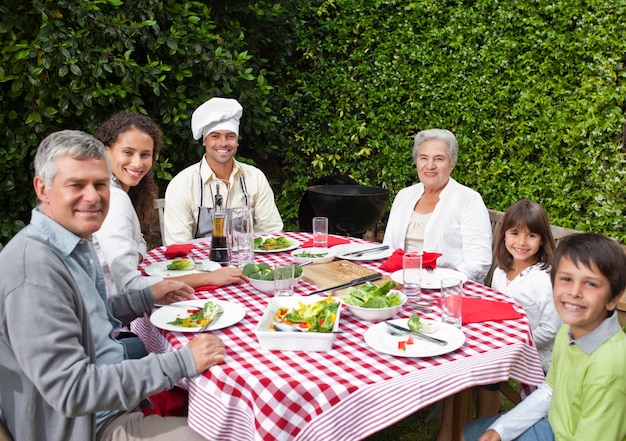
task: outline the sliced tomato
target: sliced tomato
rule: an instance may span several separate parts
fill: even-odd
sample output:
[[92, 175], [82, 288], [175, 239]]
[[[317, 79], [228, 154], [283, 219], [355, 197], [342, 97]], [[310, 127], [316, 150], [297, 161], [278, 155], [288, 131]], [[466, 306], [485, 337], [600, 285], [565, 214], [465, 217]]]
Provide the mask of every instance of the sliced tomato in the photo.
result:
[[410, 334], [407, 340], [406, 339], [406, 344], [409, 345], [415, 344], [414, 343], [413, 335]]
[[406, 341], [399, 341], [398, 344], [398, 350], [406, 351]]

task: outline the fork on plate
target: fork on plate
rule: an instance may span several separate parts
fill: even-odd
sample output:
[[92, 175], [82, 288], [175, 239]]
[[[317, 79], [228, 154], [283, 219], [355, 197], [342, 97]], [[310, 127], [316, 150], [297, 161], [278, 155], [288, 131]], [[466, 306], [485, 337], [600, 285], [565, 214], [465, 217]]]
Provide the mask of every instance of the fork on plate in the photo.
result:
[[188, 256], [190, 259], [195, 265], [195, 269], [202, 272], [211, 272], [212, 270], [207, 269], [204, 267], [204, 263], [202, 261], [198, 261], [192, 256], [194, 255], [189, 254]]

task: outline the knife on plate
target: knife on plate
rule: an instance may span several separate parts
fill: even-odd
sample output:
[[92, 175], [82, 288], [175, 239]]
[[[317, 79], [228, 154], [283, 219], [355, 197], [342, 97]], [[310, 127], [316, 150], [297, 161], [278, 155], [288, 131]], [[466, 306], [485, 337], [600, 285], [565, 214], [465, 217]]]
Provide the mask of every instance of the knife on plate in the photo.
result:
[[439, 345], [444, 346], [448, 344], [448, 342], [422, 333], [413, 331], [407, 328], [403, 327], [387, 321], [386, 325], [398, 330], [406, 332], [414, 335], [422, 339]]
[[369, 275], [355, 279], [349, 282], [342, 284], [315, 291], [308, 294], [308, 295], [312, 295], [321, 293], [329, 291], [332, 291], [349, 287], [365, 283], [365, 282], [377, 280], [382, 278], [382, 275], [379, 273], [374, 273]]
[[373, 248], [356, 251], [343, 254], [340, 255], [343, 256], [355, 256], [359, 257], [364, 254], [366, 254], [383, 251], [389, 248], [389, 246], [385, 245], [383, 246], [378, 246]]

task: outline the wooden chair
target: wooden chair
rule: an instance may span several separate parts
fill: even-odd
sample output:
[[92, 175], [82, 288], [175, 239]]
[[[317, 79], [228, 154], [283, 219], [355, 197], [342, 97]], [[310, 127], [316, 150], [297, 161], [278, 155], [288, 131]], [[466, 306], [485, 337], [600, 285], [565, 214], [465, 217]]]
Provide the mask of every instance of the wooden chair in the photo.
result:
[[567, 236], [572, 234], [581, 233], [581, 231], [562, 227], [551, 225], [551, 228], [552, 234], [555, 240], [555, 244], [558, 245], [559, 241], [563, 238]]
[[[492, 251], [496, 250], [495, 249], [495, 237], [498, 227], [501, 225], [504, 212], [488, 209], [492, 232]], [[496, 266], [495, 258], [493, 258], [492, 263], [483, 283], [486, 286], [491, 286], [492, 277], [495, 270]]]
[[161, 236], [161, 243], [164, 244], [164, 215], [165, 199], [163, 198], [159, 198], [155, 200], [155, 208], [157, 209], [158, 213], [159, 225], [159, 229]]

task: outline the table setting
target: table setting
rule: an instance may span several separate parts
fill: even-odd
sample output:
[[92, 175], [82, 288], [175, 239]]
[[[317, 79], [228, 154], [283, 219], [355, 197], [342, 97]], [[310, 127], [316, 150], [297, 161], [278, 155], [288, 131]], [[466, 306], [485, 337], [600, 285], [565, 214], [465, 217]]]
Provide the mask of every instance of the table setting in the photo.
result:
[[[436, 253], [424, 253], [423, 278], [433, 280], [422, 287], [419, 298], [406, 298], [402, 291], [402, 254], [397, 268], [399, 252], [362, 239], [328, 235], [326, 247], [319, 247], [311, 233], [287, 232], [255, 236], [254, 265], [301, 265], [302, 275], [293, 286], [292, 295], [274, 296], [272, 290], [260, 291], [250, 283], [197, 290], [192, 306], [200, 307], [207, 301], [219, 303], [225, 312], [206, 332], [213, 332], [224, 341], [226, 348], [225, 362], [180, 385], [189, 390], [189, 425], [209, 439], [255, 440], [274, 439], [280, 440], [361, 439], [437, 401], [475, 386], [514, 379], [529, 385], [540, 385], [544, 376], [523, 310], [502, 294], [461, 277], [463, 304], [463, 321], [457, 326], [441, 322], [441, 294], [437, 282], [461, 273], [436, 266]], [[172, 328], [169, 323], [186, 310], [174, 307], [162, 307], [133, 322], [132, 328], [142, 339], [151, 352], [175, 351], [189, 342], [198, 330]], [[340, 298], [352, 289], [379, 287], [388, 282], [401, 301], [392, 314], [382, 319], [366, 320], [358, 316]], [[280, 308], [292, 312], [297, 306], [332, 301], [339, 303], [331, 327], [321, 333], [292, 329], [275, 319]], [[208, 240], [178, 245], [178, 251], [188, 253], [172, 257], [170, 247], [161, 247], [150, 251], [139, 267], [145, 271], [168, 258], [189, 258], [198, 261], [209, 260]], [[332, 259], [319, 263], [296, 262], [293, 253], [308, 249], [332, 249]], [[406, 326], [413, 315], [419, 316], [426, 331], [414, 333]], [[442, 345], [420, 338], [420, 333], [446, 342]], [[410, 330], [393, 334], [388, 323]], [[355, 413], [371, 416], [354, 424]], [[256, 249], [269, 243], [270, 249]], [[272, 245], [280, 239], [283, 245]], [[371, 249], [376, 251], [357, 255]]]

